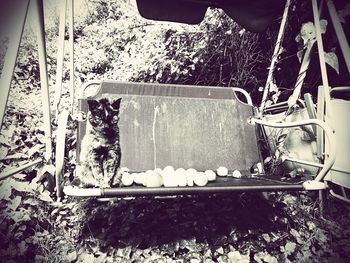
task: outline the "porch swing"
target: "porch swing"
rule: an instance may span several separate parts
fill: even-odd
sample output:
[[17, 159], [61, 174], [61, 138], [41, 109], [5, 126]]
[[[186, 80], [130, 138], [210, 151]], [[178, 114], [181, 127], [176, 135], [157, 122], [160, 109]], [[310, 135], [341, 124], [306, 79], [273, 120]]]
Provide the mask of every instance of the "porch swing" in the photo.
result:
[[[285, 191], [324, 190], [328, 188], [327, 180], [340, 187], [341, 191], [336, 191], [332, 188], [332, 195], [349, 202], [348, 190], [350, 186], [349, 163], [343, 160], [348, 158], [349, 139], [336, 148], [336, 142], [343, 141], [350, 125], [343, 126], [344, 121], [332, 118], [333, 106], [339, 104], [337, 98], [331, 99], [331, 93], [348, 92], [348, 88], [335, 88], [331, 91], [328, 83], [324, 60], [317, 0], [312, 1], [323, 84], [320, 88], [316, 112], [309, 94], [304, 98], [306, 115], [296, 118], [282, 118], [277, 114], [285, 112], [296, 105], [285, 102], [266, 107], [266, 100], [268, 96], [289, 10], [290, 0], [287, 0], [265, 87], [262, 101], [259, 107], [254, 107], [248, 93], [241, 88], [231, 87], [212, 87], [181, 85], [120, 82], [112, 80], [94, 81], [86, 83], [81, 86], [78, 111], [73, 116], [71, 111], [63, 110], [57, 115], [58, 123], [55, 156], [57, 197], [64, 195], [83, 197], [106, 197], [179, 195], [247, 191]], [[127, 167], [132, 172], [141, 172], [167, 166], [186, 169], [193, 168], [198, 171], [213, 170], [223, 166], [231, 172], [238, 169], [241, 174], [240, 178], [218, 176], [216, 180], [204, 186], [160, 187], [147, 187], [135, 185], [115, 187], [81, 188], [64, 186], [63, 178], [66, 131], [67, 124], [74, 116], [78, 121], [77, 152], [77, 167], [80, 165], [79, 154], [81, 150], [81, 143], [86, 131], [87, 99], [98, 99], [105, 98], [122, 98], [123, 109], [119, 121], [121, 153], [121, 167]], [[311, 181], [305, 178], [291, 178], [284, 180], [277, 174], [268, 174], [262, 169], [251, 169], [255, 166], [260, 167], [263, 162], [257, 139], [269, 140], [269, 134], [277, 129], [299, 127], [309, 127], [317, 134], [318, 150], [321, 162], [305, 160], [283, 156], [283, 161], [299, 166], [317, 167]], [[156, 0], [137, 1], [140, 14], [145, 18], [194, 24], [200, 22], [208, 6], [220, 7], [243, 26], [253, 31], [263, 31], [280, 10], [272, 9], [258, 15], [242, 5], [243, 1], [180, 1], [181, 6], [172, 1], [173, 8], [167, 6]], [[64, 31], [67, 0], [61, 10], [60, 21], [58, 63], [56, 84], [59, 88], [54, 105], [58, 108], [62, 81]], [[349, 48], [331, 0], [326, 2], [332, 18], [347, 66], [350, 72]], [[39, 45], [41, 63], [40, 67], [41, 79], [47, 79], [43, 29], [42, 3], [37, 0], [40, 33], [42, 41]], [[73, 68], [73, 0], [70, 7], [71, 92], [72, 98], [74, 93]], [[44, 104], [49, 113], [49, 100], [46, 81], [41, 83], [44, 94]], [[50, 115], [45, 118], [47, 139], [51, 138]], [[350, 113], [349, 101], [342, 102], [340, 112]], [[309, 62], [309, 56], [305, 54], [300, 71], [304, 72]], [[294, 96], [300, 97], [301, 82], [297, 80]], [[87, 98], [86, 91], [94, 85], [98, 90]], [[245, 103], [238, 99], [236, 92], [242, 93], [245, 98]], [[51, 140], [47, 144], [47, 152], [50, 152]], [[337, 129], [337, 134], [330, 128], [330, 124]], [[20, 37], [17, 33], [18, 45]]]

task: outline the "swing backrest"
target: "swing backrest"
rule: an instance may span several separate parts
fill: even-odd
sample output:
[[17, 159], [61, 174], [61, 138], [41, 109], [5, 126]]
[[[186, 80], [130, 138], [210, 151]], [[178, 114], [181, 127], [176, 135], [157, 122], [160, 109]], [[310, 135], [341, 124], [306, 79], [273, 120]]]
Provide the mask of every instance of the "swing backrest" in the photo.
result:
[[[247, 120], [253, 113], [252, 107], [239, 101], [236, 97], [232, 88], [215, 87], [188, 86], [165, 84], [123, 83], [112, 81], [103, 81], [97, 93], [91, 98], [122, 98], [119, 126], [120, 132], [120, 142], [122, 154], [121, 165], [135, 171], [144, 171], [150, 169], [161, 168], [170, 165], [176, 168], [194, 168], [198, 170], [216, 169], [220, 166], [226, 167], [230, 170], [249, 170], [255, 163], [260, 162], [260, 158], [255, 127], [248, 124]], [[86, 121], [81, 121], [78, 130], [77, 160], [79, 165], [80, 145], [86, 131]], [[79, 100], [79, 110], [86, 114], [88, 110], [87, 97]]]

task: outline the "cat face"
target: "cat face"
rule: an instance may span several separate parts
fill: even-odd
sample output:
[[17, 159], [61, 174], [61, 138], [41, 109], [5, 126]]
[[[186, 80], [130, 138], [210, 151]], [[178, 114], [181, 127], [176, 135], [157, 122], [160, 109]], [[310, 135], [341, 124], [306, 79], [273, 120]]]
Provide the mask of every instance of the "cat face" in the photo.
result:
[[106, 98], [103, 98], [99, 100], [88, 100], [89, 112], [88, 116], [88, 120], [95, 131], [101, 134], [111, 134], [112, 131], [118, 129], [119, 113], [120, 106], [121, 102], [121, 98], [110, 101]]

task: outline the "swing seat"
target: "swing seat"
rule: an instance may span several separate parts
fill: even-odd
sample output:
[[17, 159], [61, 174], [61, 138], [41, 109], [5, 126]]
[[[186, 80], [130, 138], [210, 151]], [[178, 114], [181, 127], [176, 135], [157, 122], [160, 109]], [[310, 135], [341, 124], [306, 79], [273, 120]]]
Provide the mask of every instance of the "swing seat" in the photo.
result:
[[[169, 166], [186, 169], [193, 168], [198, 171], [215, 170], [221, 166], [228, 168], [230, 174], [235, 170], [240, 170], [242, 178], [235, 178], [231, 176], [221, 177], [203, 187], [198, 186], [188, 187], [161, 187], [149, 188], [137, 185], [108, 188], [87, 188], [65, 187], [64, 191], [66, 195], [79, 196], [88, 196], [113, 197], [148, 195], [180, 195], [202, 193], [213, 193], [239, 191], [298, 191], [308, 189], [305, 185], [305, 178], [282, 178], [276, 175], [254, 172], [252, 166], [262, 162], [258, 143], [259, 139], [256, 126], [249, 124], [247, 120], [253, 115], [253, 107], [239, 100], [234, 92], [241, 89], [226, 87], [210, 87], [164, 84], [124, 83], [108, 80], [100, 83], [97, 90], [92, 96], [79, 99], [79, 110], [81, 115], [86, 116], [88, 109], [87, 100], [92, 98], [97, 99], [104, 97], [109, 98], [122, 98], [119, 123], [121, 156], [121, 167], [127, 167], [131, 172], [142, 172], [147, 170]], [[81, 143], [86, 131], [86, 120], [80, 120], [78, 126], [77, 155], [77, 165], [80, 165], [79, 155], [81, 150]]]

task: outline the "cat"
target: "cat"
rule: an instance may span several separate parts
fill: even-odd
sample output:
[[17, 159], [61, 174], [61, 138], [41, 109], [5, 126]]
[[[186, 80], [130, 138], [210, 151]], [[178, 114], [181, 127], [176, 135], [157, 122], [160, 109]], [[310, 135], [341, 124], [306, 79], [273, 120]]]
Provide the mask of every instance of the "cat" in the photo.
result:
[[81, 166], [81, 170], [79, 178], [80, 182], [80, 186], [89, 187], [99, 186], [103, 187], [110, 186], [113, 181], [113, 184], [118, 184], [118, 179], [114, 178], [117, 176], [117, 171], [120, 165], [121, 155], [118, 121], [119, 123], [119, 113], [121, 102], [121, 98], [116, 99], [109, 101], [106, 97], [99, 100], [88, 100], [88, 108], [86, 133], [82, 140], [80, 158]]

